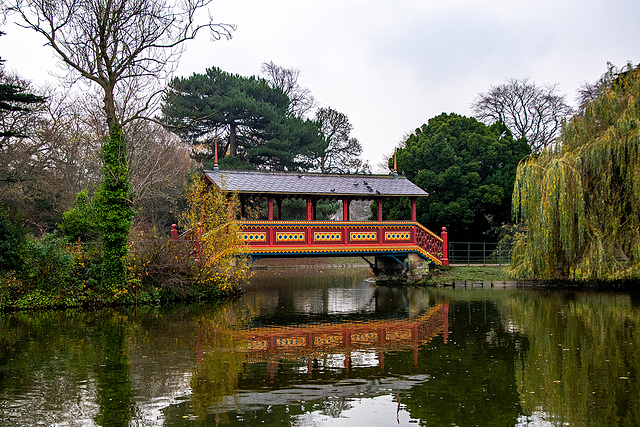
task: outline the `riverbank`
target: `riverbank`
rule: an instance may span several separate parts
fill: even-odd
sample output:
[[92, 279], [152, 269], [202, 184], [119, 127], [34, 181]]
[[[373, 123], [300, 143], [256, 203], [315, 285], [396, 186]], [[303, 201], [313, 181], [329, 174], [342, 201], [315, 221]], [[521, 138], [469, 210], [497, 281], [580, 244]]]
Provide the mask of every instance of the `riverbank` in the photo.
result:
[[504, 265], [451, 265], [446, 267], [438, 268], [432, 270], [432, 276], [424, 282], [425, 285], [448, 286], [518, 286], [519, 283], [506, 274]]
[[[329, 271], [333, 274], [355, 272], [373, 275], [368, 264], [362, 258], [354, 257], [306, 257], [304, 258], [282, 258], [262, 259], [254, 262], [251, 268], [255, 275], [286, 275], [309, 274], [311, 270], [321, 274]], [[424, 281], [422, 285], [446, 286], [450, 285], [461, 286], [479, 285], [496, 286], [517, 286], [516, 282], [505, 273], [503, 265], [465, 265], [459, 264], [433, 269], [432, 276]]]
[[[421, 286], [483, 287], [525, 287], [558, 288], [622, 289], [627, 289], [631, 290], [640, 289], [640, 283], [636, 281], [627, 281], [592, 282], [584, 281], [580, 282], [565, 280], [517, 280], [509, 276], [506, 271], [505, 265], [489, 264], [455, 264], [444, 267], [437, 267], [432, 270], [432, 276], [420, 282]], [[258, 276], [302, 276], [314, 274], [351, 275], [355, 274], [374, 277], [368, 264], [361, 258], [353, 257], [349, 258], [345, 257], [311, 257], [301, 258], [264, 259], [254, 262], [251, 268], [254, 274]]]

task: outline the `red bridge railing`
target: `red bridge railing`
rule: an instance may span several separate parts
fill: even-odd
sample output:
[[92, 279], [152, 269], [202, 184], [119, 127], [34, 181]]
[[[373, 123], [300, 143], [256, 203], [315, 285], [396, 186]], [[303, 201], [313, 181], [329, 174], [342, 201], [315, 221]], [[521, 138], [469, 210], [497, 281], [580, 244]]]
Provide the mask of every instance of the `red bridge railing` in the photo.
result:
[[438, 264], [448, 265], [447, 250], [447, 233], [444, 227], [440, 237], [415, 221], [366, 221], [356, 222], [318, 221], [239, 221], [240, 227], [239, 237], [246, 245], [246, 253], [258, 256], [283, 256], [331, 254], [366, 254], [403, 253], [414, 252]]

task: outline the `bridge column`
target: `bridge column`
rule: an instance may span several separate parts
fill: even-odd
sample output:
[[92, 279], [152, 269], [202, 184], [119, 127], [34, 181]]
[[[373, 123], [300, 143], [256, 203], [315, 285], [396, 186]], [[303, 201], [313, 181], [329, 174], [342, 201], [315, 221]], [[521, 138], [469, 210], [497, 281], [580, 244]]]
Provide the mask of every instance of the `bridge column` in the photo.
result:
[[313, 208], [311, 198], [307, 198], [307, 221], [312, 221], [313, 219]]
[[416, 198], [411, 198], [411, 221], [417, 221], [417, 215]]
[[349, 198], [346, 197], [342, 199], [343, 207], [343, 221], [349, 221], [349, 205], [350, 201]]
[[271, 221], [273, 220], [273, 199], [272, 197], [268, 197], [268, 220]]
[[377, 202], [377, 219], [378, 221], [382, 221], [382, 199], [378, 199]]
[[228, 216], [228, 220], [231, 221], [234, 219], [234, 211], [233, 200], [230, 194], [227, 198], [227, 206]]
[[442, 244], [442, 264], [446, 266], [449, 265], [448, 254], [448, 234], [446, 228], [447, 227], [442, 227], [441, 237], [443, 241]]

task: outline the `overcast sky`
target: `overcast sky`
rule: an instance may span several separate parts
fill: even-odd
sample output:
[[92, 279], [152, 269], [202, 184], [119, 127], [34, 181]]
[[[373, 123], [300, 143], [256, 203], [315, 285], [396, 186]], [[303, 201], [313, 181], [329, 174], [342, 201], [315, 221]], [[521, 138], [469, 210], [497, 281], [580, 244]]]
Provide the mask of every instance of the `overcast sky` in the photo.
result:
[[[203, 33], [187, 47], [175, 75], [187, 76], [213, 66], [246, 76], [260, 74], [261, 63], [272, 61], [278, 65], [301, 70], [299, 83], [310, 90], [321, 106], [333, 108], [347, 115], [354, 127], [353, 134], [363, 145], [364, 157], [374, 165], [391, 152], [403, 136], [442, 112], [471, 115], [470, 105], [479, 92], [485, 92], [509, 78], [528, 78], [537, 84], [556, 83], [574, 104], [576, 91], [584, 82], [594, 82], [605, 72], [608, 61], [618, 66], [640, 62], [640, 0], [399, 0], [395, 1], [349, 0], [215, 0], [209, 10], [217, 21], [237, 25], [233, 39], [213, 42]], [[0, 38], [0, 55], [5, 61], [5, 67], [38, 84], [56, 81], [47, 73], [55, 68], [54, 56], [39, 38], [29, 36], [9, 21], [2, 29], [8, 34]]]

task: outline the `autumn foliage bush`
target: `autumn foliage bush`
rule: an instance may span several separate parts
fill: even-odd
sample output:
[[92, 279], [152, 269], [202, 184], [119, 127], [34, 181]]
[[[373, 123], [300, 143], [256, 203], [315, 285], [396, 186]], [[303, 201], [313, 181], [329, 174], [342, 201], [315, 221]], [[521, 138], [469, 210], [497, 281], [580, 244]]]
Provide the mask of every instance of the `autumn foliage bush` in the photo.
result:
[[180, 239], [171, 240], [169, 235], [152, 230], [133, 230], [126, 258], [126, 276], [123, 285], [104, 284], [102, 250], [100, 242], [70, 242], [62, 236], [53, 233], [37, 238], [27, 239], [16, 251], [16, 268], [0, 270], [0, 309], [23, 309], [107, 305], [155, 304], [171, 301], [198, 301], [218, 299], [242, 293], [241, 285], [250, 277], [248, 261], [241, 253], [242, 243], [237, 236], [238, 224], [231, 219], [237, 211], [237, 198], [230, 198], [198, 181], [188, 189], [187, 208], [182, 214], [181, 228], [185, 231]]

